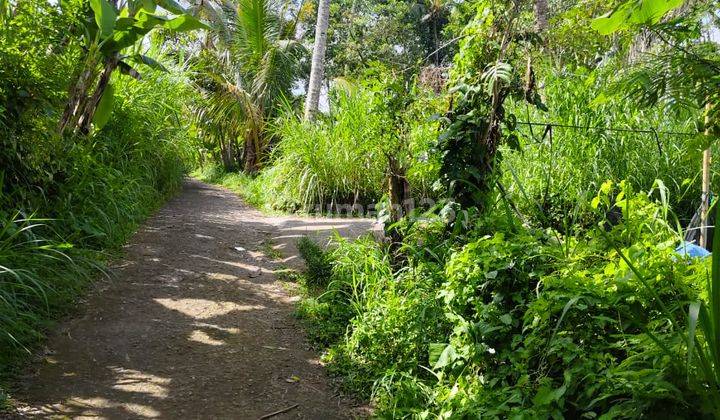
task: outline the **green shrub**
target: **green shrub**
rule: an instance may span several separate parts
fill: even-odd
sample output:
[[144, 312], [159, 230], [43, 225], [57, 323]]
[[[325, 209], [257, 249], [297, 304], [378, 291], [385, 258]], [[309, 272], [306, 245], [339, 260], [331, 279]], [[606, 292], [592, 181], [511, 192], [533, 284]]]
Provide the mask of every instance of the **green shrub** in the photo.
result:
[[268, 205], [265, 191], [265, 187], [261, 182], [261, 178], [253, 177], [242, 172], [226, 172], [222, 165], [210, 164], [194, 170], [190, 175], [202, 181], [220, 185], [231, 190], [239, 195], [250, 205], [266, 210], [272, 210]]
[[366, 237], [353, 242], [337, 237], [335, 242], [331, 243], [327, 252], [324, 256], [326, 262], [331, 263], [331, 276], [324, 280], [325, 288], [320, 288], [320, 294], [315, 290], [310, 290], [312, 298], [308, 299], [300, 306], [299, 315], [309, 321], [310, 333], [320, 344], [327, 345], [335, 343], [346, 331], [351, 319], [358, 314], [363, 312], [363, 308], [379, 294], [392, 276], [388, 257], [385, 251], [377, 247], [372, 237]]

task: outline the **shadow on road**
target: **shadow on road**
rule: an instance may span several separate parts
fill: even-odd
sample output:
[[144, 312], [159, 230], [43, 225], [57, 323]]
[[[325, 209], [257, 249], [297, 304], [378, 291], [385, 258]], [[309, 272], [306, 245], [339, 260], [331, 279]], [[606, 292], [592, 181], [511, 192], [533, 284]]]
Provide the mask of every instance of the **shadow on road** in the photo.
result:
[[315, 354], [309, 348], [292, 313], [294, 300], [276, 279], [278, 270], [299, 267], [294, 242], [301, 236], [309, 234], [323, 241], [336, 229], [343, 235], [357, 236], [371, 229], [370, 221], [354, 219], [305, 219], [289, 217], [266, 217], [242, 203], [233, 193], [189, 179], [182, 192], [144, 225], [126, 247], [127, 256], [112, 268], [112, 278], [99, 282], [75, 318], [62, 323], [48, 340], [47, 347], [22, 381], [15, 394], [24, 407], [20, 413], [26, 417], [175, 418], [254, 418], [293, 406], [278, 418], [343, 418], [351, 415], [353, 406], [335, 395]]

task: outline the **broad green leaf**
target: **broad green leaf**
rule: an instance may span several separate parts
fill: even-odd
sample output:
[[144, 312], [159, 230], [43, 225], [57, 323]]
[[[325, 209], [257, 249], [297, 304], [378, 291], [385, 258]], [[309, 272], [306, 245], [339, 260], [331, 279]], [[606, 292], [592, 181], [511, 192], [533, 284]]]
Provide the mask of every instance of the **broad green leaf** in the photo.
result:
[[141, 54], [137, 54], [130, 57], [133, 61], [144, 64], [154, 69], [166, 72], [169, 70], [165, 67], [159, 62], [152, 58]]
[[650, 25], [659, 22], [666, 13], [678, 7], [684, 3], [684, 0], [631, 0], [622, 4], [612, 11], [598, 18], [594, 19], [591, 23], [591, 27], [603, 35], [608, 35], [618, 31], [639, 25]]
[[457, 357], [456, 351], [452, 345], [447, 345], [438, 358], [434, 366], [434, 369], [440, 369], [449, 365], [453, 363]]
[[623, 26], [629, 17], [627, 10], [619, 8], [591, 21], [591, 27], [601, 34], [604, 35], [609, 35], [623, 28]]
[[430, 343], [428, 346], [428, 362], [430, 366], [435, 366], [442, 353], [447, 346], [447, 344], [443, 343]]
[[164, 25], [166, 28], [180, 32], [186, 31], [190, 31], [200, 29], [209, 29], [211, 28], [197, 19], [190, 15], [184, 14], [167, 21]]
[[103, 51], [108, 52], [118, 52], [125, 48], [132, 46], [153, 29], [159, 25], [167, 22], [167, 18], [160, 16], [154, 15], [141, 9], [134, 18], [127, 19], [133, 19], [132, 23], [129, 27], [129, 22], [124, 19], [118, 20], [119, 24], [118, 30], [114, 31], [112, 42], [108, 43], [103, 47]]
[[142, 0], [142, 8], [147, 11], [153, 13], [156, 11], [156, 7], [157, 5], [155, 1], [151, 0]]
[[563, 385], [557, 389], [553, 389], [548, 386], [541, 386], [533, 399], [533, 403], [537, 406], [541, 406], [548, 405], [553, 402], [559, 400], [563, 396], [566, 391], [566, 385]]
[[95, 20], [103, 38], [106, 38], [112, 35], [115, 25], [117, 14], [114, 7], [106, 0], [90, 0], [90, 6], [94, 13]]
[[630, 16], [632, 24], [640, 25], [641, 24], [654, 24], [659, 22], [666, 13], [680, 6], [684, 3], [684, 0], [644, 0], [640, 2], [639, 6]]
[[182, 15], [188, 12], [181, 6], [173, 0], [153, 0], [157, 5], [170, 12], [177, 15]]
[[604, 181], [600, 188], [600, 191], [605, 194], [609, 194], [612, 189], [612, 185], [613, 185], [612, 181], [608, 180], [607, 180], [605, 181]]
[[96, 129], [101, 129], [109, 120], [112, 112], [114, 100], [114, 86], [111, 84], [109, 84], [106, 89], [99, 103], [94, 115], [93, 119], [93, 123]]
[[153, 14], [142, 9], [136, 16], [134, 26], [141, 29], [145, 30], [147, 33], [155, 27], [168, 21], [168, 19], [164, 17]]
[[540, 406], [550, 404], [553, 400], [553, 389], [547, 386], [543, 386], [539, 388], [537, 393], [533, 399], [533, 403], [537, 406]]
[[135, 24], [136, 20], [135, 18], [129, 17], [119, 17], [116, 22], [115, 27], [115, 33], [116, 35], [118, 31], [122, 31], [127, 29], [131, 27]]
[[103, 48], [106, 53], [111, 52], [118, 52], [126, 48], [135, 44], [147, 32], [134, 27], [132, 27], [122, 31], [116, 31], [113, 36], [112, 42], [107, 43]]

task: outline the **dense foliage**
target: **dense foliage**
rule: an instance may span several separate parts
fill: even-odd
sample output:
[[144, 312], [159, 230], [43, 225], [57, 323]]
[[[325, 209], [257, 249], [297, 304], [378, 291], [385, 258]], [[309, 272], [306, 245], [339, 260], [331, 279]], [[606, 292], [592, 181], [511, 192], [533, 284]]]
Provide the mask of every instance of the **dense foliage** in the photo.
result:
[[[503, 216], [478, 218], [462, 238], [448, 233], [441, 218], [408, 226], [404, 245], [409, 261], [400, 269], [393, 269], [390, 255], [368, 239], [354, 243], [342, 241], [331, 247], [332, 273], [322, 294], [305, 301], [299, 313], [311, 322], [311, 336], [331, 348], [325, 357], [333, 370], [346, 376], [346, 386], [360, 393], [372, 392], [381, 416], [394, 417], [412, 415], [424, 417], [433, 412], [443, 418], [473, 415], [509, 416], [636, 417], [644, 415], [667, 415], [679, 417], [704, 411], [698, 400], [712, 405], [712, 397], [704, 394], [700, 381], [689, 381], [684, 362], [684, 333], [672, 329], [684, 323], [686, 303], [699, 297], [709, 264], [682, 260], [674, 251], [676, 236], [664, 221], [664, 209], [646, 194], [632, 194], [623, 183], [624, 202], [609, 203], [608, 208], [633, 208], [617, 226], [601, 226], [576, 236], [564, 236], [555, 231], [521, 227], [516, 219], [511, 225]], [[656, 339], [669, 347], [670, 356], [652, 340]], [[309, 265], [309, 276], [318, 276], [315, 265]], [[644, 279], [634, 275], [634, 269], [644, 272]]]
[[[679, 30], [707, 20], [706, 5], [687, 4], [664, 20], [663, 16], [683, 2], [628, 2], [582, 31], [568, 26], [587, 15], [576, 6], [560, 7], [554, 18], [558, 29], [534, 35], [531, 4], [486, 1], [475, 4], [477, 16], [469, 22], [452, 67], [449, 111], [442, 115], [437, 147], [428, 150], [440, 158], [438, 206], [399, 222], [400, 243], [387, 246], [368, 238], [353, 242], [338, 239], [321, 258], [316, 251], [308, 261], [308, 295], [298, 312], [308, 323], [311, 337], [326, 350], [325, 360], [332, 371], [342, 376], [347, 388], [372, 398], [380, 417], [461, 418], [477, 416], [535, 418], [609, 418], [717, 416], [717, 400], [713, 303], [720, 272], [709, 261], [686, 259], [675, 250], [698, 205], [700, 153], [711, 141], [697, 132], [714, 129], [707, 77], [717, 77], [715, 44], [693, 42], [698, 33]], [[647, 53], [638, 50], [637, 26], [657, 35]], [[617, 33], [614, 50], [594, 32]], [[318, 291], [319, 280], [329, 268], [310, 261], [330, 261], [331, 274]], [[573, 45], [569, 35], [598, 42]], [[551, 40], [568, 42], [562, 46], [544, 44]]]
[[[51, 319], [68, 310], [88, 281], [101, 275], [103, 262], [126, 241], [139, 222], [177, 189], [191, 159], [192, 152], [184, 104], [194, 94], [183, 74], [143, 67], [142, 81], [117, 73], [111, 78], [115, 98], [113, 110], [101, 130], [97, 125], [90, 134], [59, 132], [58, 127], [73, 81], [67, 76], [81, 71], [85, 43], [81, 31], [85, 16], [93, 16], [85, 2], [63, 2], [61, 7], [42, 2], [2, 3], [10, 9], [0, 26], [0, 210], [0, 377], [5, 378], [19, 358], [25, 357], [42, 336]], [[162, 54], [157, 46], [149, 49], [158, 60]], [[176, 67], [171, 60], [163, 58], [168, 68]], [[38, 26], [48, 28], [46, 32], [37, 31]]]
[[[331, 1], [321, 113], [310, 121], [300, 118], [309, 72], [317, 3], [256, 0], [184, 2], [187, 9], [172, 0], [0, 1], [0, 378], [4, 378], [41, 340], [52, 319], [65, 312], [142, 219], [175, 191], [185, 173], [235, 189], [250, 203], [266, 210], [370, 216], [385, 222], [386, 240], [337, 238], [326, 248], [306, 238], [297, 245], [307, 264], [299, 313], [326, 363], [348, 390], [371, 400], [378, 416], [423, 418], [510, 417], [516, 418], [719, 417], [720, 413], [720, 250], [712, 260], [688, 258], [676, 249], [697, 224], [701, 192], [700, 154], [717, 148], [720, 66], [718, 2], [693, 0], [488, 0], [445, 2], [437, 0]], [[717, 163], [712, 164], [709, 185], [717, 186]], [[713, 242], [720, 249], [720, 231]]]

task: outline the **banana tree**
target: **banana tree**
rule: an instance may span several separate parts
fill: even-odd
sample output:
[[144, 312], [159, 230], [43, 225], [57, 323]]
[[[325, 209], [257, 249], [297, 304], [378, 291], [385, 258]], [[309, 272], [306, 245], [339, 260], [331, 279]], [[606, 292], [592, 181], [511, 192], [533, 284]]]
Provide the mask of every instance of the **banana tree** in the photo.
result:
[[[164, 28], [179, 32], [210, 28], [191, 15], [182, 7], [173, 0], [129, 0], [121, 4], [116, 0], [90, 0], [91, 15], [85, 24], [86, 56], [75, 81], [71, 86], [68, 101], [59, 123], [59, 133], [74, 132], [89, 133], [92, 122], [98, 129], [108, 121], [112, 108], [114, 93], [111, 83], [111, 77], [114, 71], [118, 69], [123, 73], [139, 79], [141, 74], [129, 64], [139, 63], [158, 69], [164, 69], [158, 62], [151, 58], [140, 54], [122, 55], [124, 50], [137, 44], [153, 29]], [[160, 13], [159, 8], [165, 11]]]

